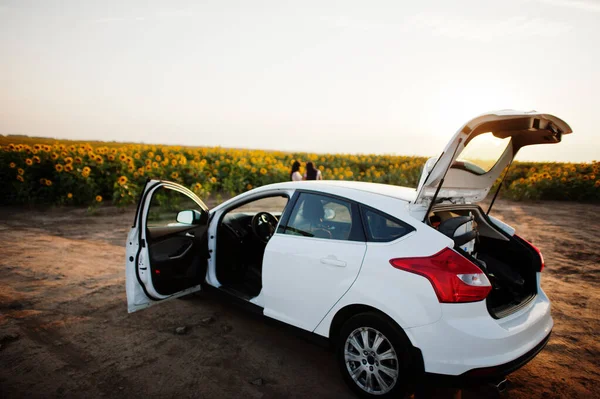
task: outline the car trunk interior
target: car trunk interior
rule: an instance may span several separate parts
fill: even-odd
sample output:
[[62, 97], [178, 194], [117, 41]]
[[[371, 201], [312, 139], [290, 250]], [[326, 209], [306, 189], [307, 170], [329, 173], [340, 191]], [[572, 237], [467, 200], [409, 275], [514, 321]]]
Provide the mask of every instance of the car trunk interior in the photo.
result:
[[[537, 280], [536, 273], [541, 269], [541, 262], [538, 253], [526, 242], [516, 235], [510, 236], [494, 225], [479, 207], [474, 205], [452, 205], [435, 207], [429, 215], [429, 221], [432, 226], [455, 241], [455, 249], [479, 266], [489, 278], [493, 288], [486, 300], [487, 306], [490, 313], [494, 318], [502, 318], [517, 311], [531, 301], [537, 295]], [[445, 227], [449, 225], [456, 225], [465, 220], [472, 221], [459, 229]]]

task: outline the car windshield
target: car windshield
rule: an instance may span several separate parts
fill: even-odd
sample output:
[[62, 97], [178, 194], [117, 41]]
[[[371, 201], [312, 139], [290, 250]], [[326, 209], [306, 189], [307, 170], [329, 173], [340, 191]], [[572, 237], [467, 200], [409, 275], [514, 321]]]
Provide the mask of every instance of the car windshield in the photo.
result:
[[501, 138], [496, 137], [490, 132], [478, 135], [468, 143], [452, 166], [454, 168], [463, 169], [475, 174], [482, 175], [488, 172], [492, 169], [504, 152], [510, 143], [511, 137]]

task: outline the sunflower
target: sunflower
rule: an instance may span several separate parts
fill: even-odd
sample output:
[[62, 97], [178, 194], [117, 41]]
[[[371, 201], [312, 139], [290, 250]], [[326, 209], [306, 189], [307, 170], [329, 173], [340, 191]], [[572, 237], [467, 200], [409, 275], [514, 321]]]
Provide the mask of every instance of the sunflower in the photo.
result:
[[25, 160], [26, 164], [26, 165], [30, 166], [34, 163], [33, 162], [30, 158], [28, 158]]
[[80, 164], [82, 163], [82, 159], [79, 157], [75, 157], [74, 161], [76, 164]]
[[156, 155], [155, 158], [156, 161], [161, 161], [162, 157], [160, 155]]
[[266, 175], [267, 174], [267, 170], [265, 168], [261, 168], [260, 171], [260, 172], [262, 175]]
[[172, 172], [171, 174], [171, 178], [176, 179], [179, 177], [179, 176], [178, 172]]
[[24, 178], [20, 175], [17, 175], [16, 178], [19, 182], [24, 182]]
[[73, 171], [73, 167], [71, 163], [69, 163], [64, 166], [64, 170], [67, 172], [69, 172]]
[[55, 153], [52, 153], [51, 158], [53, 160], [57, 160], [59, 158], [59, 154]]
[[40, 156], [34, 156], [33, 159], [34, 162], [39, 164], [41, 161], [39, 157]]
[[253, 188], [252, 184], [247, 184], [246, 188], [247, 190], [251, 190]]
[[16, 166], [17, 165], [13, 162], [10, 162], [9, 167], [11, 168], [15, 168]]
[[126, 184], [128, 180], [126, 176], [120, 176], [118, 180], [118, 184], [122, 186]]
[[113, 154], [109, 154], [107, 157], [109, 161], [113, 161], [115, 160], [115, 156]]
[[18, 172], [19, 175], [23, 175], [24, 174], [24, 170], [22, 168], [18, 168], [17, 172]]
[[156, 169], [157, 167], [158, 169], [158, 165], [159, 166], [157, 162], [153, 162], [152, 165], [152, 167]]
[[198, 182], [194, 185], [194, 189], [197, 190], [198, 190], [202, 188], [202, 184]]
[[97, 195], [95, 198], [96, 202], [100, 203], [100, 201], [101, 203], [103, 199], [101, 195]]
[[213, 183], [216, 183], [217, 181], [218, 180], [214, 177], [211, 177], [210, 181]]
[[59, 164], [56, 164], [55, 167], [56, 171], [60, 173], [61, 172], [62, 172], [64, 168], [63, 165]]
[[87, 166], [85, 166], [82, 171], [82, 173], [87, 173], [88, 175], [91, 171], [91, 169]]
[[72, 199], [73, 198], [73, 194], [72, 193], [68, 193], [67, 196], [68, 199]]
[[52, 185], [52, 181], [51, 181], [47, 179], [45, 180], [45, 184], [46, 186], [50, 186]]

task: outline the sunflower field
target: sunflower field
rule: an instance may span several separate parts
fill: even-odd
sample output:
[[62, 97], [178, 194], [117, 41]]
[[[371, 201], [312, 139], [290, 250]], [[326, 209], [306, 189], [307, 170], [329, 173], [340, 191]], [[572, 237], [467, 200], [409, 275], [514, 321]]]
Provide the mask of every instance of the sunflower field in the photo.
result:
[[[91, 205], [109, 202], [119, 206], [136, 203], [140, 190], [148, 178], [167, 180], [183, 184], [204, 199], [212, 193], [234, 195], [262, 185], [289, 180], [290, 168], [295, 159], [301, 162], [313, 161], [322, 172], [324, 179], [366, 181], [416, 187], [425, 159], [421, 157], [381, 155], [317, 154], [207, 147], [191, 147], [94, 142], [89, 143], [9, 136], [0, 136], [0, 204], [30, 204]], [[512, 167], [504, 183], [503, 196], [514, 199], [540, 199], [600, 201], [600, 163], [515, 163]]]

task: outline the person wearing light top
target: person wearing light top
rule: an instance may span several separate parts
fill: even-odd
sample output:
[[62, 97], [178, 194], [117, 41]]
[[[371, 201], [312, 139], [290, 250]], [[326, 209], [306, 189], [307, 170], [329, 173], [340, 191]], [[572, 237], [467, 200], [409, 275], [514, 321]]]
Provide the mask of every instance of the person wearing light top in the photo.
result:
[[303, 180], [303, 178], [299, 171], [300, 167], [300, 163], [298, 161], [294, 161], [293, 165], [291, 170], [290, 177], [292, 181], [299, 181]]
[[306, 171], [303, 177], [305, 181], [306, 180], [322, 180], [322, 175], [320, 170], [316, 169], [313, 163], [311, 162], [307, 162], [306, 165]]

